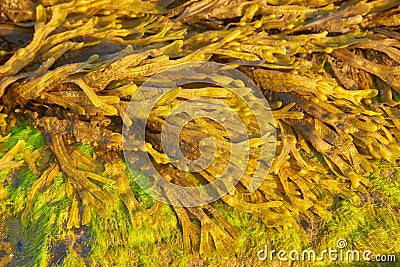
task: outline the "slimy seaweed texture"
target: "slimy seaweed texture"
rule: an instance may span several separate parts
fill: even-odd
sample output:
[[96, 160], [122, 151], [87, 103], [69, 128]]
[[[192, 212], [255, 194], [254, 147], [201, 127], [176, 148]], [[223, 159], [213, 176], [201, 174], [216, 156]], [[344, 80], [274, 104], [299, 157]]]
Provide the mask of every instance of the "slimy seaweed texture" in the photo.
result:
[[[122, 262], [127, 266], [149, 263], [153, 255], [167, 253], [171, 264], [184, 265], [189, 262], [174, 262], [178, 255], [204, 262], [215, 259], [238, 259], [245, 229], [223, 210], [228, 210], [249, 225], [272, 228], [283, 233], [304, 230], [304, 218], [313, 218], [322, 224], [335, 225], [335, 208], [353, 211], [365, 202], [366, 194], [379, 183], [372, 176], [379, 172], [378, 162], [395, 165], [400, 161], [400, 68], [399, 1], [376, 0], [370, 1], [304, 0], [244, 1], [207, 0], [195, 1], [84, 0], [43, 0], [32, 6], [28, 0], [11, 10], [12, 0], [0, 5], [0, 213], [5, 218], [16, 216], [20, 221], [14, 223], [22, 229], [32, 223], [45, 223], [45, 229], [31, 228], [38, 238], [26, 238], [32, 244], [24, 257], [0, 257], [0, 264], [88, 266], [101, 265], [101, 254], [112, 252], [116, 259], [107, 259], [109, 266]], [[169, 206], [150, 198], [136, 183], [132, 175], [143, 176], [143, 172], [129, 173], [122, 151], [122, 124], [131, 127], [145, 116], [137, 100], [135, 113], [128, 108], [132, 97], [146, 80], [161, 71], [180, 63], [207, 61], [225, 64], [246, 74], [260, 89], [269, 103], [274, 119], [276, 150], [269, 173], [256, 191], [250, 190], [250, 181], [260, 160], [256, 156], [264, 140], [249, 107], [227, 88], [233, 85], [245, 91], [244, 82], [217, 75], [212, 76], [213, 81], [225, 86], [211, 86], [205, 83], [176, 87], [158, 101], [147, 119], [146, 143], [140, 150], [148, 155], [157, 170], [170, 182], [187, 187], [213, 182], [230, 161], [230, 138], [226, 130], [217, 123], [207, 118], [196, 118], [183, 127], [179, 137], [181, 152], [190, 159], [201, 155], [200, 141], [210, 137], [218, 146], [214, 162], [205, 170], [193, 173], [177, 169], [162, 147], [161, 128], [170, 122], [165, 119], [176, 106], [192, 98], [214, 98], [228, 105], [237, 112], [248, 130], [251, 156], [243, 176], [233, 190], [216, 202], [199, 207]], [[16, 245], [0, 239], [0, 250], [12, 255]], [[223, 113], [220, 108], [209, 109], [210, 114]], [[338, 199], [347, 206], [332, 208]], [[180, 198], [175, 192], [168, 192], [167, 198]], [[152, 97], [151, 91], [140, 100], [146, 101]], [[143, 245], [141, 241], [155, 245], [150, 248]], [[137, 250], [144, 255], [133, 255]]]

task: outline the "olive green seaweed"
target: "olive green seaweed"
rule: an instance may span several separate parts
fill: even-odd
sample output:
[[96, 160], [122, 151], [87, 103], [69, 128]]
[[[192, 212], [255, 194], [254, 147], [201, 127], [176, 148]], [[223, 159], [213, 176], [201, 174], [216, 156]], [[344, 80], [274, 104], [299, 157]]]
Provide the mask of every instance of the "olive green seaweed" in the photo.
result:
[[[7, 0], [0, 4], [0, 175], [0, 265], [21, 266], [265, 266], [266, 262], [257, 259], [257, 252], [265, 246], [275, 249], [323, 249], [336, 246], [337, 239], [345, 239], [351, 249], [369, 249], [375, 254], [399, 254], [399, 237], [400, 82], [399, 1], [378, 0], [364, 1], [316, 0], [231, 1], [219, 0], [182, 1], [98, 0], [43, 0], [36, 3], [28, 13], [24, 5]], [[215, 159], [206, 169], [193, 173], [178, 169], [173, 164], [176, 160], [163, 150], [160, 130], [180, 122], [167, 120], [168, 115], [179, 105], [193, 98], [214, 98], [234, 110], [245, 126], [249, 139], [249, 159], [238, 184], [218, 201], [198, 207], [169, 206], [150, 197], [136, 181], [146, 180], [148, 189], [154, 188], [154, 180], [129, 164], [136, 160], [128, 151], [138, 150], [150, 156], [153, 165], [164, 178], [177, 185], [191, 187], [212, 182], [223, 174], [234, 154], [231, 150], [232, 138], [224, 127], [211, 119], [197, 118], [186, 123], [179, 134], [180, 150], [189, 160], [201, 156], [200, 141], [207, 138], [213, 140], [216, 146]], [[195, 76], [200, 82], [179, 86], [161, 79], [153, 82], [156, 88], [175, 88], [159, 99], [149, 115], [139, 107], [155, 95], [152, 91], [143, 92], [139, 101], [131, 98], [147, 79], [167, 68], [198, 61], [218, 62], [241, 71], [256, 83], [270, 104], [277, 136], [263, 136], [254, 111], [231, 88], [251, 99], [250, 91], [243, 81], [215, 73]], [[122, 124], [135, 132], [136, 122], [147, 119], [144, 146], [125, 146], [127, 158], [122, 157]], [[276, 150], [270, 170], [257, 190], [252, 190], [251, 181], [257, 167], [267, 170], [261, 157], [262, 146], [267, 142], [276, 142]], [[211, 118], [226, 112], [222, 104], [208, 110]], [[165, 193], [168, 199], [183, 199], [179, 192], [172, 190]], [[337, 263], [325, 260], [311, 265], [331, 266]], [[286, 264], [274, 259], [270, 263], [280, 267]], [[236, 125], [228, 125], [236, 135], [239, 131]], [[138, 144], [134, 136], [128, 136], [130, 143]], [[188, 108], [186, 115], [194, 116], [195, 112]], [[293, 266], [302, 266], [303, 262], [292, 262]]]

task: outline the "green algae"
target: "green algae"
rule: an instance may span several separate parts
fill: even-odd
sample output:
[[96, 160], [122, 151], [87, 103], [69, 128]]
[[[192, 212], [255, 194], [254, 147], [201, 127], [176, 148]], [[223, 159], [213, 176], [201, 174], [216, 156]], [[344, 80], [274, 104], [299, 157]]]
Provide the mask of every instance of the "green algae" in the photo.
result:
[[[9, 236], [15, 254], [12, 264], [21, 264], [25, 266], [47, 266], [55, 264], [54, 259], [64, 266], [80, 266], [84, 263], [89, 266], [103, 263], [107, 266], [126, 265], [160, 266], [159, 258], [160, 252], [169, 266], [186, 266], [191, 263], [200, 262], [209, 266], [219, 266], [223, 264], [229, 264], [230, 260], [221, 258], [218, 253], [214, 253], [211, 260], [204, 261], [192, 256], [184, 254], [181, 227], [172, 209], [164, 204], [157, 204], [135, 183], [132, 174], [128, 173], [129, 182], [138, 201], [148, 210], [157, 215], [156, 224], [146, 224], [139, 228], [131, 224], [128, 211], [121, 201], [108, 208], [106, 218], [101, 217], [93, 209], [91, 223], [82, 233], [64, 228], [68, 217], [72, 199], [65, 194], [66, 175], [59, 173], [51, 185], [38, 193], [34, 200], [33, 208], [27, 215], [25, 221], [19, 222], [23, 212], [27, 205], [27, 195], [33, 184], [38, 178], [26, 166], [16, 171], [4, 170], [0, 172], [0, 180], [7, 190], [7, 203], [2, 215], [14, 230]], [[249, 214], [235, 209], [220, 201], [215, 204], [215, 208], [233, 225], [242, 229], [236, 254], [237, 262], [257, 266], [264, 264], [256, 259], [257, 251], [265, 246], [277, 249], [323, 249], [329, 246], [334, 246], [339, 238], [345, 238], [352, 249], [369, 249], [378, 254], [399, 253], [396, 248], [400, 247], [400, 222], [398, 215], [400, 191], [397, 180], [399, 176], [398, 168], [382, 161], [379, 165], [380, 171], [369, 176], [372, 186], [367, 193], [360, 195], [361, 203], [355, 206], [339, 195], [335, 195], [334, 204], [330, 209], [333, 218], [325, 222], [314, 215], [307, 219], [313, 226], [307, 230], [293, 228], [279, 232], [266, 227], [262, 222]], [[10, 150], [20, 140], [26, 140], [25, 150], [38, 149], [45, 144], [41, 135], [34, 129], [24, 122], [18, 122], [7, 141], [2, 144]], [[90, 147], [75, 144], [89, 155], [93, 155]], [[335, 266], [334, 263], [324, 262], [318, 266]], [[324, 161], [322, 156], [315, 158], [316, 163]], [[139, 171], [133, 175], [145, 175]], [[12, 173], [12, 182], [9, 180]]]

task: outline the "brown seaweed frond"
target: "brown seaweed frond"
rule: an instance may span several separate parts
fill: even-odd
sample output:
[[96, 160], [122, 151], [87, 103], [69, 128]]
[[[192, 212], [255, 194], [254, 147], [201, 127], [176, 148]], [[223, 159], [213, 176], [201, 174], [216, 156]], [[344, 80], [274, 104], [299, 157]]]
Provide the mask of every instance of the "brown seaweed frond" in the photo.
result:
[[16, 145], [12, 147], [9, 151], [2, 156], [0, 160], [0, 170], [9, 169], [11, 169], [21, 167], [24, 162], [25, 161], [15, 161], [13, 160], [15, 157], [25, 145], [25, 141], [21, 140], [19, 141], [18, 141]]
[[[356, 205], [360, 202], [357, 192], [364, 192], [371, 184], [368, 178], [377, 159], [395, 163], [400, 160], [400, 78], [399, 1], [376, 0], [372, 1], [301, 0], [247, 1], [206, 0], [181, 2], [177, 1], [101, 0], [73, 1], [46, 0], [36, 7], [35, 21], [27, 12], [26, 23], [2, 26], [28, 38], [24, 44], [16, 42], [0, 48], [1, 61], [0, 72], [0, 127], [11, 125], [10, 115], [17, 112], [40, 130], [57, 158], [57, 164], [40, 168], [33, 162], [42, 160], [37, 153], [49, 154], [48, 150], [20, 153], [31, 170], [39, 176], [28, 195], [29, 200], [24, 215], [29, 213], [35, 195], [52, 181], [59, 170], [66, 173], [66, 194], [72, 201], [66, 225], [68, 229], [89, 223], [92, 208], [100, 215], [107, 216], [107, 208], [120, 200], [128, 210], [132, 224], [138, 226], [157, 218], [157, 203], [151, 212], [143, 208], [134, 195], [120, 158], [122, 147], [121, 123], [134, 128], [137, 120], [147, 119], [146, 144], [139, 149], [151, 158], [153, 164], [166, 180], [182, 186], [196, 186], [215, 181], [225, 170], [231, 157], [231, 141], [226, 130], [210, 118], [197, 118], [187, 123], [180, 133], [179, 142], [183, 154], [189, 158], [196, 158], [201, 154], [200, 141], [209, 138], [216, 144], [216, 157], [207, 169], [195, 173], [185, 172], [174, 167], [175, 159], [168, 156], [162, 148], [161, 129], [177, 122], [165, 121], [175, 107], [192, 98], [214, 98], [231, 107], [245, 124], [249, 137], [249, 161], [239, 182], [221, 201], [262, 221], [265, 225], [281, 229], [299, 226], [299, 214], [316, 213], [324, 221], [330, 217], [329, 208], [336, 194]], [[243, 82], [218, 75], [210, 75], [210, 81], [225, 85], [217, 87], [199, 83], [189, 87], [158, 83], [175, 88], [157, 102], [149, 117], [139, 107], [133, 111], [128, 108], [133, 95], [149, 77], [169, 67], [196, 61], [211, 61], [226, 64], [242, 71], [258, 85], [270, 103], [277, 133], [276, 139], [261, 136], [253, 111], [229, 90], [232, 86], [246, 92]], [[185, 253], [198, 253], [204, 258], [211, 258], [214, 250], [225, 258], [234, 255], [239, 231], [215, 210], [212, 204], [194, 208], [173, 207], [182, 227]], [[251, 191], [250, 181], [260, 161], [260, 146], [264, 142], [276, 141], [271, 170], [257, 190]], [[0, 159], [0, 169], [19, 167], [23, 162], [13, 160], [23, 146], [23, 140]], [[92, 146], [96, 156], [88, 156], [70, 145], [76, 142]], [[154, 95], [152, 91], [143, 93], [142, 100], [130, 103], [138, 107]], [[224, 114], [222, 105], [209, 109], [210, 115]], [[167, 192], [168, 197], [180, 200], [186, 197], [173, 192]], [[0, 199], [4, 201], [7, 191], [0, 183]], [[235, 133], [238, 127], [229, 125]], [[200, 228], [192, 222], [200, 221]]]

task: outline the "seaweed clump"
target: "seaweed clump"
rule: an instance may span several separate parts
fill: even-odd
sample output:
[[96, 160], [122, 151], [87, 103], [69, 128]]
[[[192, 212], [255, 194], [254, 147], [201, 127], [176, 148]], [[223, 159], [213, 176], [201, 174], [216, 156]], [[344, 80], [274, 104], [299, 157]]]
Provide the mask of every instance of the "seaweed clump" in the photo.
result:
[[[208, 0], [180, 3], [176, 1], [118, 1], [77, 1], [43, 1], [35, 7], [35, 20], [29, 16], [22, 22], [4, 21], [0, 26], [10, 32], [0, 37], [7, 42], [0, 44], [0, 90], [1, 104], [0, 125], [6, 135], [17, 118], [23, 118], [42, 133], [56, 160], [52, 161], [43, 148], [19, 154], [24, 142], [19, 142], [0, 159], [0, 170], [21, 167], [23, 160], [38, 178], [30, 188], [23, 218], [31, 212], [37, 193], [51, 185], [62, 170], [65, 175], [65, 197], [71, 200], [65, 227], [69, 230], [91, 224], [91, 216], [108, 217], [108, 208], [122, 202], [136, 228], [157, 219], [158, 204], [146, 208], [137, 200], [122, 160], [122, 123], [134, 126], [134, 122], [125, 117], [131, 98], [146, 79], [166, 68], [187, 62], [210, 61], [227, 64], [244, 72], [258, 85], [270, 103], [277, 132], [277, 150], [270, 172], [257, 190], [251, 193], [248, 182], [259, 159], [250, 160], [243, 177], [234, 190], [222, 198], [223, 202], [260, 220], [267, 226], [285, 230], [299, 227], [299, 216], [314, 214], [327, 221], [331, 215], [329, 209], [337, 195], [357, 205], [360, 201], [357, 192], [365, 193], [371, 184], [367, 176], [375, 170], [373, 160], [380, 159], [396, 164], [400, 157], [400, 111], [398, 107], [400, 94], [399, 14], [398, 1], [286, 1], [232, 1]], [[226, 162], [229, 155], [224, 152], [218, 153], [214, 164], [206, 171], [193, 174], [177, 170], [162, 149], [159, 132], [171, 110], [181, 102], [192, 97], [212, 97], [222, 99], [237, 109], [249, 128], [254, 122], [251, 116], [245, 117], [246, 107], [223, 89], [200, 84], [193, 90], [178, 89], [157, 103], [148, 120], [145, 152], [151, 156], [153, 163], [166, 179], [180, 185], [191, 186], [215, 180], [221, 164]], [[182, 226], [184, 252], [199, 254], [203, 259], [212, 258], [215, 249], [223, 258], [233, 257], [240, 231], [226, 220], [212, 204], [199, 207], [172, 207]], [[199, 153], [199, 140], [210, 137], [223, 146], [228, 144], [226, 132], [209, 119], [199, 119], [186, 125], [181, 135], [182, 148], [188, 156]], [[8, 196], [4, 181], [0, 186], [0, 199], [6, 204]], [[13, 43], [10, 36], [22, 36], [30, 40], [26, 43]], [[76, 142], [90, 147], [94, 150], [89, 154], [76, 147]], [[260, 145], [255, 130], [251, 149], [257, 150]], [[129, 116], [140, 119], [141, 115], [139, 107], [137, 113]]]

